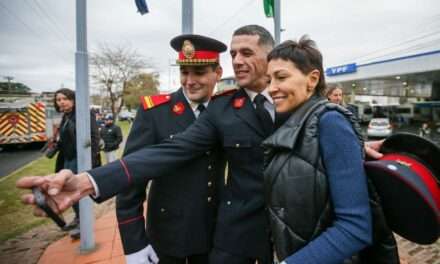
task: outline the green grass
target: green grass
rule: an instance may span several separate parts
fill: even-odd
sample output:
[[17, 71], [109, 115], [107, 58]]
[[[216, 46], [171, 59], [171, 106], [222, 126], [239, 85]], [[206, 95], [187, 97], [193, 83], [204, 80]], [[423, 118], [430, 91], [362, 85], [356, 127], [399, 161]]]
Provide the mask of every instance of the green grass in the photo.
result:
[[[41, 157], [28, 164], [16, 171], [0, 180], [0, 243], [6, 240], [17, 236], [37, 226], [50, 222], [50, 220], [35, 217], [32, 213], [33, 209], [32, 207], [23, 205], [20, 200], [20, 195], [28, 192], [15, 188], [15, 182], [23, 176], [41, 176], [53, 173], [55, 166], [56, 157], [49, 159], [45, 157]], [[121, 128], [124, 137], [127, 136], [131, 125], [126, 121], [117, 123]], [[119, 155], [123, 152], [121, 147], [118, 152]]]
[[49, 222], [49, 220], [35, 217], [32, 215], [33, 207], [23, 205], [20, 200], [20, 195], [26, 192], [18, 189], [15, 186], [15, 182], [19, 179], [24, 176], [32, 175], [37, 176], [46, 175], [54, 171], [55, 162], [55, 158], [49, 159], [42, 157], [30, 163], [13, 173], [5, 177], [0, 183], [0, 242], [16, 236], [27, 231], [33, 227]]

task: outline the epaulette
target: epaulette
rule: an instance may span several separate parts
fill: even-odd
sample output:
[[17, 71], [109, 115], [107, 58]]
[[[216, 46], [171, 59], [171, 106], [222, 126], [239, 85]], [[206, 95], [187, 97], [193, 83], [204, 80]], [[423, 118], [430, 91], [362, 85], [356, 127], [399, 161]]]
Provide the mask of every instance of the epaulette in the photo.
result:
[[171, 97], [169, 94], [160, 94], [158, 95], [146, 96], [142, 96], [140, 97], [144, 110], [147, 110], [157, 106], [161, 105], [170, 101]]
[[236, 92], [239, 89], [233, 88], [235, 89], [230, 89], [219, 92], [215, 94], [211, 97], [211, 100], [222, 96], [229, 95], [230, 95]]

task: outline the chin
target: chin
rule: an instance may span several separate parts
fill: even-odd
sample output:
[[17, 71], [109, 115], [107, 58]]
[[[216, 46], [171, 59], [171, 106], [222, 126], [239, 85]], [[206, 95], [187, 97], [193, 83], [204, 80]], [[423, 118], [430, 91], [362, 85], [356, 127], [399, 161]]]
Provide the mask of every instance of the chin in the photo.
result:
[[242, 80], [237, 80], [237, 85], [240, 87], [245, 87], [249, 86], [250, 82], [250, 81], [244, 79]]

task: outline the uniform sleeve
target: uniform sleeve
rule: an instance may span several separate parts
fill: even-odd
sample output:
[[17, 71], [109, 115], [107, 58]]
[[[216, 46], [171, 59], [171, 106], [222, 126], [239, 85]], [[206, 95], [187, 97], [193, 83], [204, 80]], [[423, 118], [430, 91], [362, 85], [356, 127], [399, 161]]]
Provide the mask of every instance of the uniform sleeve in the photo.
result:
[[[116, 211], [120, 235], [125, 254], [126, 255], [135, 253], [145, 248], [149, 243], [146, 233], [145, 227], [144, 208], [143, 204], [146, 199], [146, 193], [147, 181], [143, 184], [139, 184], [134, 186], [128, 190], [117, 195], [116, 200]], [[141, 108], [139, 108], [136, 118], [129, 133], [124, 151], [124, 155], [126, 155], [144, 147], [154, 144], [156, 140], [153, 118], [149, 111], [145, 111]]]
[[170, 172], [174, 172], [191, 160], [202, 155], [216, 145], [217, 141], [217, 130], [208, 106], [205, 114], [202, 115], [189, 127], [185, 131], [174, 136], [173, 139], [169, 139], [158, 145], [147, 147], [129, 154], [119, 160], [89, 171], [89, 173], [94, 179], [98, 186], [100, 192], [100, 196], [98, 202], [108, 199], [123, 191], [128, 189], [131, 185], [144, 184], [149, 179], [164, 176]]
[[319, 125], [319, 134], [320, 150], [326, 170], [330, 192], [330, 198], [334, 207], [335, 219], [330, 227], [300, 250], [285, 260], [287, 264], [325, 263], [329, 264], [342, 262], [370, 244], [372, 239], [372, 228], [366, 177], [363, 167], [363, 161], [359, 141], [348, 121], [339, 113], [335, 111], [326, 112], [321, 118]]

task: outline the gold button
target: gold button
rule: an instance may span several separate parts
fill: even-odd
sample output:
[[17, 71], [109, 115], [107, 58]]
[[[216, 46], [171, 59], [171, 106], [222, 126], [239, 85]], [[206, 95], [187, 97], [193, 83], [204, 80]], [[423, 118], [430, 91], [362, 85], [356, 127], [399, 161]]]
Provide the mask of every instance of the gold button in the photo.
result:
[[239, 148], [240, 146], [240, 144], [238, 142], [235, 146], [237, 147], [235, 148]]
[[208, 197], [207, 200], [209, 202], [213, 199], [210, 197]]
[[211, 187], [212, 186], [212, 182], [210, 180], [208, 183], [208, 187]]

